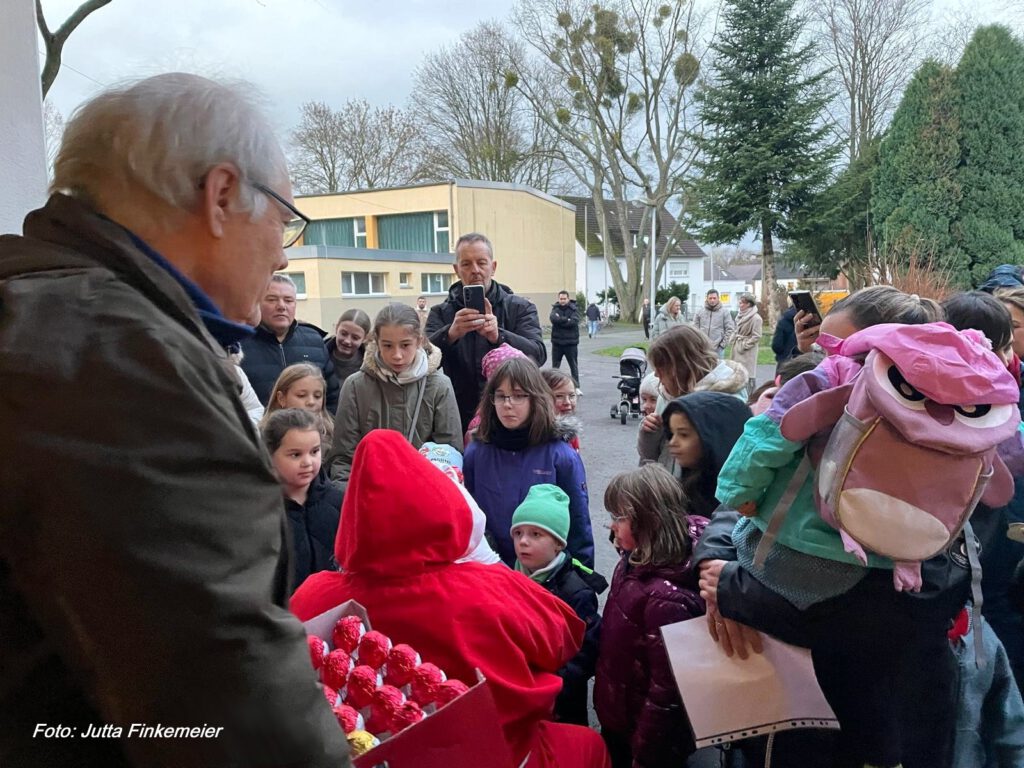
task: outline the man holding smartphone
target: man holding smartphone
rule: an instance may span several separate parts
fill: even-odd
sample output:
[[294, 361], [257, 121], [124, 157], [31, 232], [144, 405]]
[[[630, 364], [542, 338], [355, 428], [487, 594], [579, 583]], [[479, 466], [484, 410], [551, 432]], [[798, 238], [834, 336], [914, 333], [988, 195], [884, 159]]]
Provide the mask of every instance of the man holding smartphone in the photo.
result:
[[452, 380], [464, 431], [476, 411], [485, 382], [481, 368], [482, 357], [488, 352], [504, 343], [518, 349], [541, 365], [548, 359], [536, 306], [527, 299], [515, 295], [510, 288], [492, 279], [497, 267], [490, 240], [479, 232], [461, 236], [456, 244], [454, 270], [459, 279], [451, 287], [446, 301], [431, 308], [425, 331], [430, 341], [441, 350], [443, 371]]

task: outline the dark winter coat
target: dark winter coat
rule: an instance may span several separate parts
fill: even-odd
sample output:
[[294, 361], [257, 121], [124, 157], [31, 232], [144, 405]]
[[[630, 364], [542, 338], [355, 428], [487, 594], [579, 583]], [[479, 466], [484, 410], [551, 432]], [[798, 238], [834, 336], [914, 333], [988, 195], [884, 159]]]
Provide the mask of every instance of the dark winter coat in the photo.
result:
[[528, 300], [515, 295], [510, 288], [494, 281], [486, 295], [500, 329], [497, 342], [492, 344], [481, 334], [471, 332], [451, 344], [448, 339], [448, 331], [457, 312], [465, 307], [462, 281], [457, 281], [451, 287], [446, 301], [432, 307], [424, 330], [432, 344], [442, 351], [442, 368], [452, 383], [459, 407], [463, 432], [465, 432], [477, 409], [485, 382], [481, 368], [482, 357], [491, 350], [505, 343], [523, 352], [540, 366], [547, 360], [547, 354], [535, 305]]
[[588, 680], [594, 676], [598, 657], [601, 626], [601, 617], [598, 606], [598, 596], [609, 587], [604, 577], [585, 566], [568, 553], [562, 566], [541, 585], [571, 607], [579, 618], [585, 622], [586, 629], [581, 649], [559, 672], [564, 684], [555, 704], [555, 717], [557, 721], [588, 726]]
[[[694, 749], [692, 735], [669, 661], [660, 627], [705, 614], [705, 603], [699, 596], [698, 575], [690, 560], [678, 565], [657, 567], [629, 565], [627, 552], [616, 567], [604, 612], [594, 691], [594, 705], [602, 728], [630, 740], [634, 764], [642, 768], [680, 766]], [[706, 518], [692, 516], [688, 522], [691, 541], [696, 542], [707, 522]]]
[[782, 363], [800, 354], [798, 347], [794, 321], [797, 311], [795, 307], [789, 307], [779, 318], [772, 339], [771, 347], [776, 359], [777, 363]]
[[284, 498], [290, 537], [289, 541], [292, 567], [292, 586], [295, 590], [312, 573], [327, 570], [338, 570], [333, 554], [343, 496], [342, 490], [327, 478], [325, 471], [321, 470], [309, 487], [305, 504], [300, 504], [289, 498]]
[[339, 358], [335, 353], [337, 346], [336, 337], [330, 336], [324, 342], [325, 347], [334, 366], [334, 374], [339, 386], [339, 392], [345, 381], [348, 377], [361, 369], [363, 363], [365, 352], [365, 346], [360, 346], [350, 359]]
[[592, 303], [586, 308], [586, 316], [589, 321], [600, 321], [601, 317], [600, 310], [596, 304]]
[[580, 332], [579, 327], [580, 320], [576, 302], [571, 299], [565, 306], [555, 303], [552, 307], [549, 319], [552, 325], [551, 340], [553, 345], [568, 346], [578, 345]]
[[[4, 426], [0, 460], [0, 765], [124, 766], [211, 766], [347, 766], [347, 747], [310, 671], [303, 629], [281, 606], [288, 597], [278, 577], [289, 572], [282, 536], [286, 530], [281, 493], [269, 458], [238, 396], [238, 383], [223, 344], [211, 336], [195, 296], [129, 232], [70, 197], [58, 193], [25, 220], [25, 237], [0, 236], [0, 421]], [[38, 722], [80, 727], [108, 722], [127, 728], [131, 723], [223, 726], [218, 738], [32, 739]]]
[[334, 364], [324, 342], [324, 333], [314, 326], [294, 320], [283, 341], [279, 342], [275, 334], [262, 325], [257, 327], [255, 336], [242, 342], [243, 359], [242, 367], [259, 399], [266, 407], [270, 393], [281, 372], [290, 365], [304, 362], [313, 364], [320, 368], [327, 384], [325, 396], [327, 408], [332, 415], [336, 411], [340, 388], [334, 372]]

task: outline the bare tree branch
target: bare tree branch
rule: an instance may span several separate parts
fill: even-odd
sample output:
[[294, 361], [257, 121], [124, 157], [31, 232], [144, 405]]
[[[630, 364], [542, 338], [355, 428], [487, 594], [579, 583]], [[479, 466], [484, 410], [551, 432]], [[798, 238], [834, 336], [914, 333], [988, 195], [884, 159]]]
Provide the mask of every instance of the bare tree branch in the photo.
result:
[[77, 7], [74, 11], [55, 32], [51, 32], [45, 20], [41, 0], [36, 0], [36, 12], [37, 24], [44, 42], [45, 54], [45, 61], [41, 77], [42, 95], [45, 98], [60, 69], [63, 48], [68, 38], [89, 15], [104, 6], [109, 4], [112, 0], [88, 0]]

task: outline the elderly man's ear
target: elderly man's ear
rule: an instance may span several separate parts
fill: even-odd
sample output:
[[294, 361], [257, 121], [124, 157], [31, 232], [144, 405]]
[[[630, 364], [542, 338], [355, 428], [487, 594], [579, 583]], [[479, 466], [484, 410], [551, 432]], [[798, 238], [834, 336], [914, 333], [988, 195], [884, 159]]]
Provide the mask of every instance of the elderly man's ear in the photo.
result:
[[239, 195], [240, 177], [238, 170], [231, 163], [221, 163], [214, 166], [207, 174], [203, 182], [202, 214], [212, 236], [216, 238], [224, 237], [224, 230], [229, 214], [236, 209]]

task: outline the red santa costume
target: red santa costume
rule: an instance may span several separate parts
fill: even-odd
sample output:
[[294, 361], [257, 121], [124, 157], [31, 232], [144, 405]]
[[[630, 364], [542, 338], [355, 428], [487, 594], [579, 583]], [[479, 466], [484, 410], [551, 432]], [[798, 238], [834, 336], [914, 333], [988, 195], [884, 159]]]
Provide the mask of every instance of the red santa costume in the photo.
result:
[[506, 739], [518, 766], [529, 755], [527, 768], [601, 768], [610, 765], [601, 738], [588, 728], [546, 722], [562, 683], [556, 673], [579, 649], [585, 627], [568, 606], [524, 576], [501, 566], [454, 562], [466, 552], [473, 521], [461, 492], [395, 431], [375, 430], [364, 437], [356, 451], [335, 545], [335, 556], [344, 571], [315, 573], [291, 597], [290, 609], [301, 621], [309, 619], [346, 600], [354, 599], [366, 607], [374, 629], [414, 648], [453, 677], [473, 685], [477, 667], [485, 675], [494, 696]]

